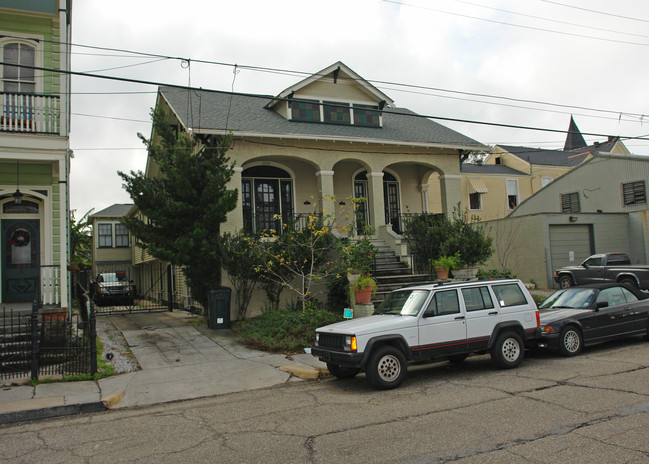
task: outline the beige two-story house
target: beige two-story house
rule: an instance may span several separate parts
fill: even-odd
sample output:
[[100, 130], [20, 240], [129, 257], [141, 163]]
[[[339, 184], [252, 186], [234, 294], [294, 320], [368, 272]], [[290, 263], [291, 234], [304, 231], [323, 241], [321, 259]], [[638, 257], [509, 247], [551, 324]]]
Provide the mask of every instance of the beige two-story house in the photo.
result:
[[[451, 213], [457, 203], [463, 203], [461, 161], [467, 154], [487, 150], [481, 143], [395, 104], [391, 98], [340, 61], [272, 96], [163, 87], [159, 89], [156, 107], [165, 110], [173, 124], [182, 130], [200, 137], [220, 136], [232, 130], [235, 142], [228, 154], [235, 163], [234, 174], [228, 187], [239, 190], [239, 202], [222, 228], [224, 232], [281, 230], [284, 222], [296, 222], [309, 213], [333, 214], [339, 225], [351, 225], [352, 217], [372, 227], [374, 236], [383, 240], [400, 254], [403, 248], [401, 242], [404, 215], [431, 212]], [[151, 272], [143, 271], [141, 275], [150, 275], [161, 267], [145, 253], [135, 254], [139, 257], [133, 265], [142, 269], [150, 266]], [[160, 175], [155, 162], [149, 157], [146, 168], [147, 176]], [[368, 199], [353, 212], [351, 199], [360, 197]]]

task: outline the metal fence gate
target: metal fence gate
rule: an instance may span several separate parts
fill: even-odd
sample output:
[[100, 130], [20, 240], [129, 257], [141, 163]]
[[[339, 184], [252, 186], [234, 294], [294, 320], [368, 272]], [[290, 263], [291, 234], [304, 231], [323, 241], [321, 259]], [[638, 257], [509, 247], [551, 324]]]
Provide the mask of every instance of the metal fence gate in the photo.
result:
[[[88, 298], [94, 301], [96, 314], [103, 315], [142, 312], [169, 311], [181, 307], [182, 293], [177, 288], [173, 266], [169, 265], [147, 275], [145, 279], [140, 276], [134, 276], [131, 269], [116, 268], [112, 269], [102, 268], [98, 275], [92, 276], [89, 271], [80, 272], [76, 284], [80, 294], [86, 293]], [[127, 287], [117, 291], [111, 291], [108, 283], [102, 280], [116, 279]]]

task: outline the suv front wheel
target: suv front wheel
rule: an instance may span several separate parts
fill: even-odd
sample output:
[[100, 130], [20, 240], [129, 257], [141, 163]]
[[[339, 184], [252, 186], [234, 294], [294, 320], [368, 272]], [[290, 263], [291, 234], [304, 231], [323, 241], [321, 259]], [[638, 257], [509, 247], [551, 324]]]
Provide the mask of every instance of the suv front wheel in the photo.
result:
[[524, 355], [524, 346], [521, 338], [515, 331], [507, 331], [500, 334], [497, 339], [490, 352], [492, 360], [498, 367], [507, 369], [516, 367], [522, 362]]
[[385, 390], [397, 388], [405, 379], [407, 372], [407, 363], [405, 357], [401, 351], [392, 346], [384, 346], [379, 348], [371, 354], [366, 370], [366, 375], [371, 384], [376, 388]]

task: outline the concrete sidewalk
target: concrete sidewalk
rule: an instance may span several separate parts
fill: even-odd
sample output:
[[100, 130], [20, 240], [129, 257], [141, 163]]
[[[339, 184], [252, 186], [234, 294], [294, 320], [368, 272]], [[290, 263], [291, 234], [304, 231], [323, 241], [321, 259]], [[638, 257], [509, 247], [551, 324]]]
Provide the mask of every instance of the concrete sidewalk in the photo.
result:
[[123, 335], [141, 367], [139, 371], [105, 378], [98, 381], [60, 382], [36, 385], [3, 386], [0, 392], [0, 424], [4, 424], [50, 417], [119, 408], [127, 408], [263, 388], [301, 379], [316, 379], [328, 376], [326, 365], [307, 353], [289, 356], [252, 350], [240, 344], [230, 330], [211, 330], [200, 324], [200, 317], [181, 311], [171, 312], [111, 315], [110, 320]]

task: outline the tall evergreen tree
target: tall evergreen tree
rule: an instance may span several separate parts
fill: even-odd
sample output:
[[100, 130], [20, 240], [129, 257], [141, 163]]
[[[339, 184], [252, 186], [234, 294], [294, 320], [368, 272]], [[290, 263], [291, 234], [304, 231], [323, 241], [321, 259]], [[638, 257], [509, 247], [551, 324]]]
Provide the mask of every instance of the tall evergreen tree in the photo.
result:
[[235, 208], [238, 194], [237, 189], [229, 190], [227, 184], [231, 178], [234, 165], [227, 155], [232, 139], [231, 134], [223, 136], [214, 141], [202, 144], [194, 137], [184, 132], [178, 132], [175, 126], [170, 125], [164, 112], [156, 110], [152, 112], [153, 135], [151, 140], [138, 133], [139, 137], [147, 147], [149, 155], [160, 169], [159, 177], [146, 177], [143, 172], [118, 173], [124, 181], [124, 187], [130, 195], [134, 203], [144, 217], [126, 217], [123, 222], [138, 241], [155, 258], [182, 266], [193, 297], [206, 308], [208, 288], [221, 285], [221, 267], [219, 257], [220, 226], [226, 220], [227, 214]]

